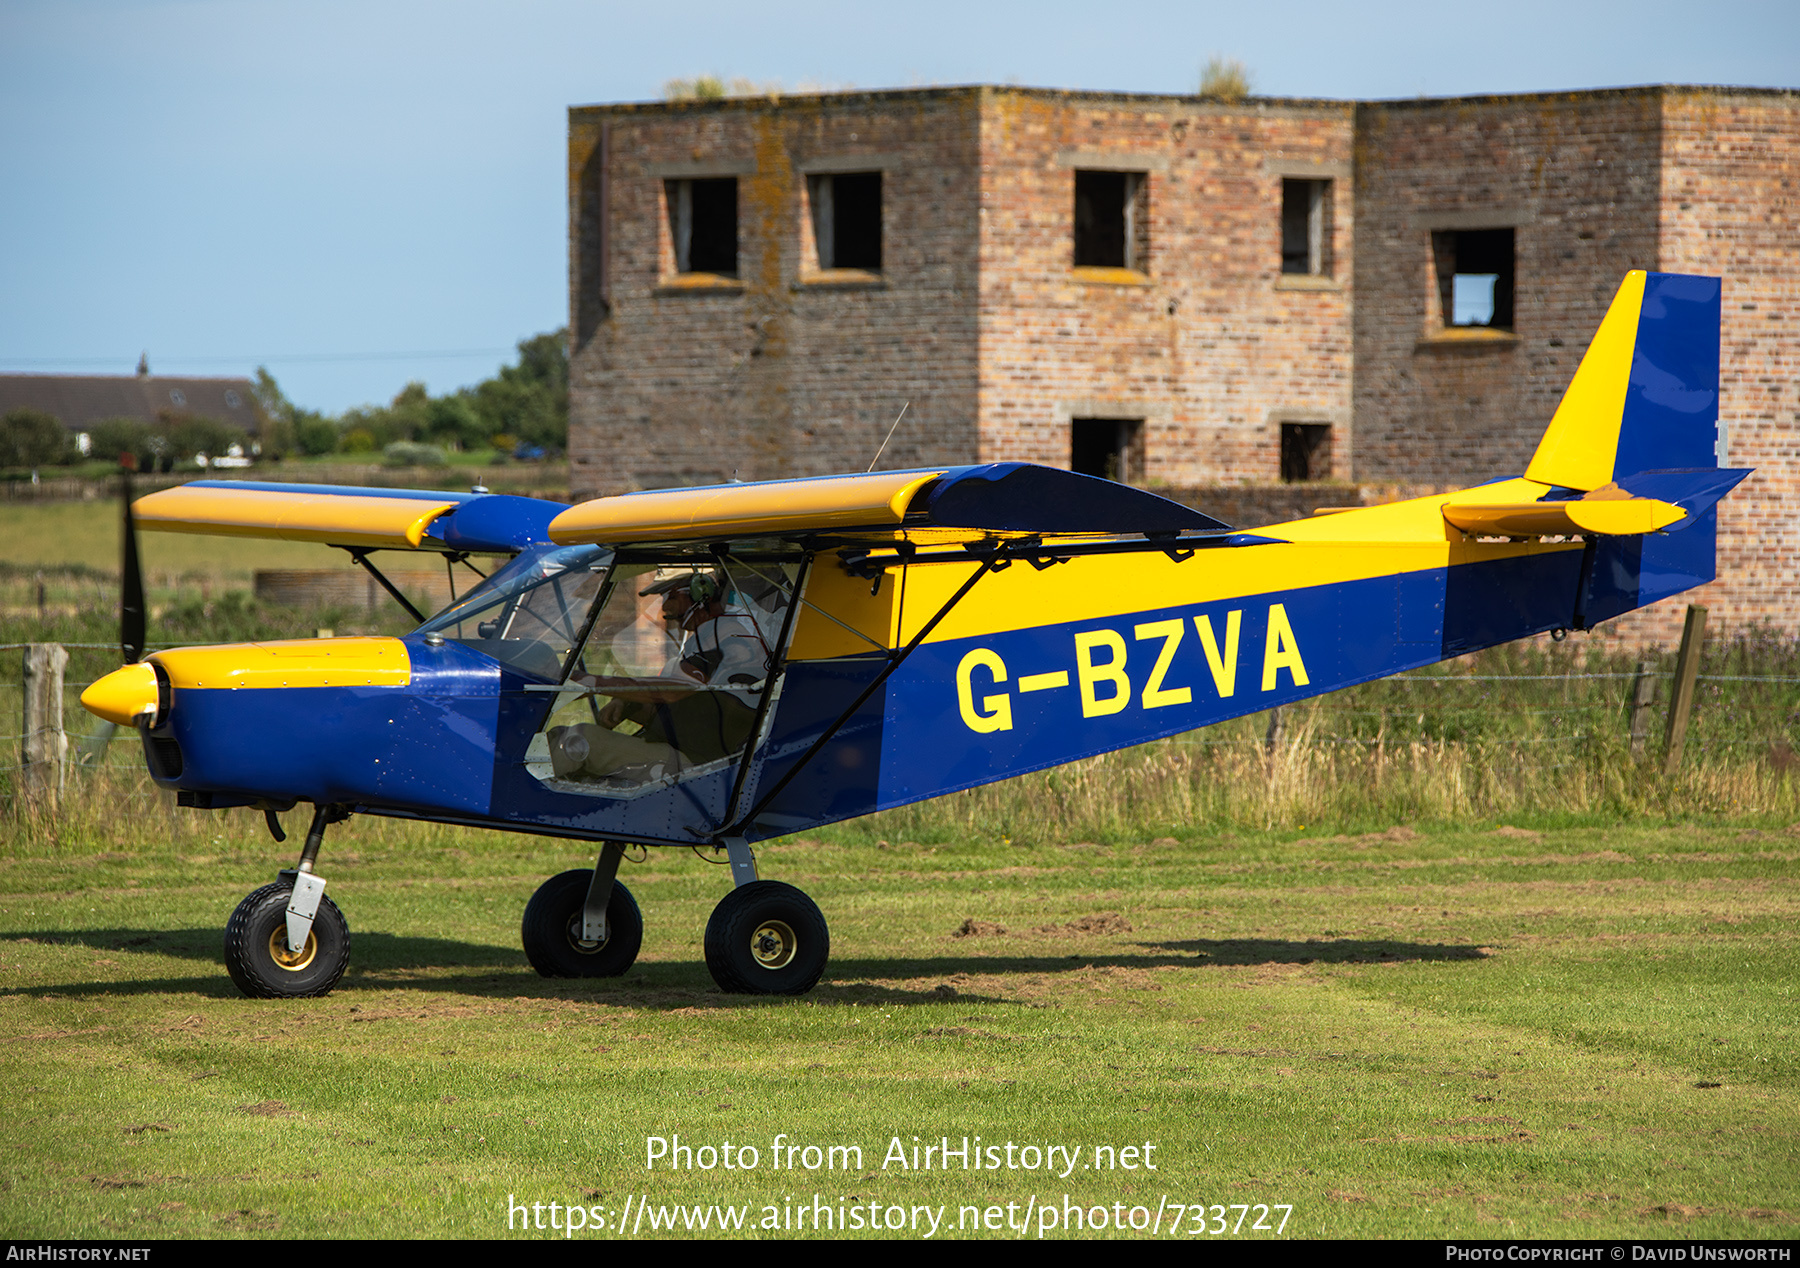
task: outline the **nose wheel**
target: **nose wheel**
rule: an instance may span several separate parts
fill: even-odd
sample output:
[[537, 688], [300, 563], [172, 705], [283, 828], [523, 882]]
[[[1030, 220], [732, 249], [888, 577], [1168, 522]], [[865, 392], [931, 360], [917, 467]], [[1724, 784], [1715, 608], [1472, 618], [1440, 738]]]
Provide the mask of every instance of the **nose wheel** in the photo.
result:
[[227, 970], [242, 993], [251, 998], [303, 998], [329, 994], [344, 972], [349, 958], [349, 929], [340, 911], [330, 899], [321, 897], [304, 940], [298, 949], [289, 948], [288, 913], [294, 887], [291, 881], [280, 881], [263, 887], [250, 894], [235, 910], [225, 931], [224, 952]]
[[804, 994], [818, 981], [829, 958], [829, 935], [825, 919], [816, 904], [800, 890], [780, 882], [758, 880], [735, 888], [718, 904], [708, 922], [704, 942], [706, 963], [716, 983], [726, 992], [741, 994]]

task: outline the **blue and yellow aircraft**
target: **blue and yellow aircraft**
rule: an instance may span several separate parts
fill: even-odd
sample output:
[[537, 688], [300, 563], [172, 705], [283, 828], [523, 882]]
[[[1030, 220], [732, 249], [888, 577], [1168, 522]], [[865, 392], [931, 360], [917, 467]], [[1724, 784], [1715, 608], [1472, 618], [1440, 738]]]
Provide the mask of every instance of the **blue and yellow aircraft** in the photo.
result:
[[127, 532], [126, 664], [83, 694], [91, 712], [139, 730], [151, 776], [189, 808], [261, 807], [279, 841], [278, 812], [311, 802], [311, 825], [296, 865], [243, 901], [225, 931], [227, 968], [246, 995], [285, 998], [328, 993], [348, 962], [348, 929], [315, 867], [327, 826], [356, 812], [593, 841], [597, 865], [550, 878], [526, 906], [522, 936], [529, 961], [546, 977], [622, 975], [639, 952], [643, 918], [616, 871], [628, 845], [723, 849], [736, 882], [706, 926], [706, 964], [727, 992], [804, 993], [820, 978], [830, 950], [826, 919], [802, 891], [758, 875], [755, 842], [1179, 733], [1531, 635], [1587, 627], [1713, 579], [1717, 501], [1748, 473], [1718, 466], [1719, 279], [1638, 272], [1628, 275], [1524, 474], [1465, 490], [1240, 532], [1146, 491], [1057, 469], [1000, 463], [635, 493], [569, 505], [505, 496], [203, 480], [127, 502], [126, 520], [156, 530], [268, 537], [339, 545], [386, 585], [371, 556], [394, 549], [506, 560], [407, 637], [272, 642], [161, 651], [146, 658], [133, 534]]

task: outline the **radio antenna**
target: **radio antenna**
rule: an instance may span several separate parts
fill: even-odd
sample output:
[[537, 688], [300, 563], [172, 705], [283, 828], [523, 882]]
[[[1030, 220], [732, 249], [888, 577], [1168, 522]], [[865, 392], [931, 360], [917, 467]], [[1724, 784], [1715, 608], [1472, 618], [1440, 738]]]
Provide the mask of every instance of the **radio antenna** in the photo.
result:
[[903, 406], [873, 459], [864, 473], [872, 472], [875, 466], [910, 405], [910, 399]]

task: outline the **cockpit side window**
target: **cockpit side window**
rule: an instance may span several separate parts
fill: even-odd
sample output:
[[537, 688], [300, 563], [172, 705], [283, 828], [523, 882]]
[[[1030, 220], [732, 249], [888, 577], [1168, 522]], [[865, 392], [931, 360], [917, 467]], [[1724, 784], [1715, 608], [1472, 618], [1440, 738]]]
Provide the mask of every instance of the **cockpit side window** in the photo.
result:
[[535, 777], [558, 790], [619, 798], [726, 767], [743, 756], [776, 665], [785, 613], [798, 570], [796, 565], [767, 564], [752, 571], [730, 564], [622, 565], [613, 570], [609, 590], [560, 694], [526, 760]]

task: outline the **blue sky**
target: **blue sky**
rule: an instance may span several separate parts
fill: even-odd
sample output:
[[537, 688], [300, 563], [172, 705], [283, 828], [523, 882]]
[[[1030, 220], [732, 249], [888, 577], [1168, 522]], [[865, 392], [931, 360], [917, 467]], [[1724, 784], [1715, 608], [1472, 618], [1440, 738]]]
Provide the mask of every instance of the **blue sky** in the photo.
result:
[[389, 398], [411, 378], [439, 393], [492, 374], [518, 340], [566, 321], [565, 107], [658, 97], [666, 79], [708, 72], [768, 82], [876, 87], [983, 82], [1144, 92], [1189, 92], [1209, 55], [1241, 57], [1260, 92], [1295, 96], [1390, 97], [1568, 89], [1660, 82], [1800, 86], [1800, 4], [1777, 2], [1427, 4], [995, 3], [912, 0], [905, 4], [742, 3], [612, 4], [554, 0], [308, 0], [0, 0], [0, 371], [130, 372], [142, 350], [161, 373], [246, 374], [266, 363], [296, 402], [329, 411]]

